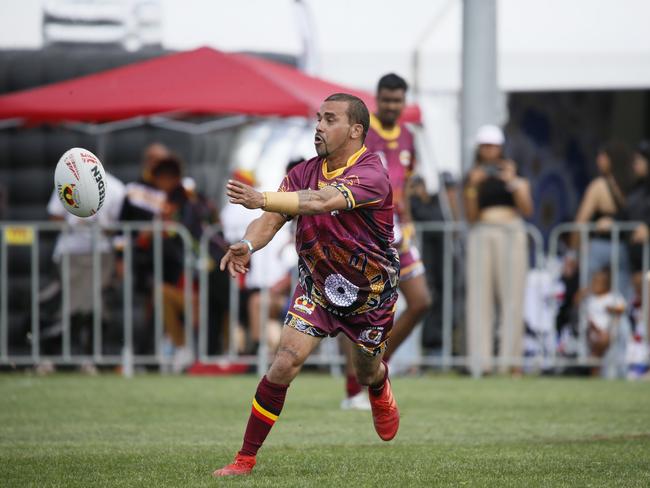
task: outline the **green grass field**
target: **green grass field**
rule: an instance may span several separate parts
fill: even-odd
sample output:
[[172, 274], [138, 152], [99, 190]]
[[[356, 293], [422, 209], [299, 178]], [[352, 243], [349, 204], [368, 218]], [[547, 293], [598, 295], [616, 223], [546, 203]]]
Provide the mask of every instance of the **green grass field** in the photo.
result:
[[370, 486], [391, 487], [414, 486], [561, 486], [574, 487], [593, 486], [650, 487], [650, 383], [634, 383], [581, 379], [473, 379], [431, 376], [394, 379], [394, 388], [402, 413], [401, 429], [395, 441], [384, 443], [377, 438], [368, 412], [343, 412], [338, 408], [343, 388], [341, 381], [323, 375], [303, 374], [290, 387], [286, 408], [258, 457], [258, 464], [251, 477], [215, 480], [210, 472], [230, 461], [239, 447], [257, 380], [253, 376], [218, 378], [140, 376], [130, 380], [111, 375], [92, 377], [62, 374], [44, 378], [15, 373], [0, 376], [0, 487], [201, 486]]

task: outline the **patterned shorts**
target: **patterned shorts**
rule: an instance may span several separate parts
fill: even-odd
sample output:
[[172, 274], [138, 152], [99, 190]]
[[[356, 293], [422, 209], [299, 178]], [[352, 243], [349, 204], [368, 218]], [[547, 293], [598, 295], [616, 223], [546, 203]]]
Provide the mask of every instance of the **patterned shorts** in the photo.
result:
[[329, 312], [309, 298], [301, 285], [296, 286], [284, 324], [313, 337], [323, 338], [329, 336], [333, 337], [342, 332], [365, 353], [371, 356], [379, 354], [385, 349], [393, 324], [397, 295], [392, 299], [379, 308], [366, 313], [341, 317]]

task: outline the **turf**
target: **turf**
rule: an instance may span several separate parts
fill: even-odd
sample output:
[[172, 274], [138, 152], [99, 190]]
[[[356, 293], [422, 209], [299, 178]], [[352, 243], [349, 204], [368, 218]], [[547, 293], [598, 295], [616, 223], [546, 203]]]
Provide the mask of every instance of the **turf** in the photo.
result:
[[0, 486], [4, 487], [235, 486], [401, 487], [406, 486], [565, 486], [650, 487], [650, 384], [580, 379], [486, 379], [478, 381], [467, 378], [444, 377], [396, 378], [394, 388], [402, 413], [401, 431], [393, 442], [384, 443], [375, 435], [368, 412], [341, 412], [338, 407], [343, 387], [341, 381], [323, 375], [303, 374], [291, 385], [285, 410], [258, 457], [258, 465], [251, 477], [213, 480], [210, 472], [231, 460], [240, 443], [257, 379], [251, 376], [219, 378], [164, 377], [148, 374], [128, 380], [111, 374], [94, 377], [61, 374], [44, 378], [15, 373], [0, 376]]

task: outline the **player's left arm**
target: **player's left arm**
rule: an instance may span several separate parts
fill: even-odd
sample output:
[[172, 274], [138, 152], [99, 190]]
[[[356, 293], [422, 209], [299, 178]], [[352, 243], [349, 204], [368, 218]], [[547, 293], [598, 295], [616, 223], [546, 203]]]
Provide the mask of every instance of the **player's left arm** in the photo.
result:
[[312, 215], [326, 213], [339, 210], [351, 209], [349, 199], [345, 197], [343, 192], [333, 186], [326, 186], [319, 190], [302, 190], [291, 192], [259, 192], [248, 185], [231, 179], [227, 186], [227, 194], [232, 204], [239, 204], [250, 209], [261, 208], [265, 211], [279, 213], [291, 216], [296, 215]]

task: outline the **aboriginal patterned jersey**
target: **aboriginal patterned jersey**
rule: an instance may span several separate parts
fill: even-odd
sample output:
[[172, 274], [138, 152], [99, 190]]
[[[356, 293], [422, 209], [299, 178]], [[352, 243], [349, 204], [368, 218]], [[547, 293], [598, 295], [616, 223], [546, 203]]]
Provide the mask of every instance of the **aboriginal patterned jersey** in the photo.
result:
[[390, 130], [384, 130], [377, 116], [371, 115], [370, 120], [370, 128], [365, 143], [369, 150], [378, 154], [382, 162], [387, 169], [393, 190], [393, 199], [396, 213], [401, 221], [405, 221], [403, 213], [404, 205], [404, 193], [406, 181], [414, 170], [415, 162], [415, 150], [413, 134], [408, 128], [398, 123]]
[[364, 146], [348, 160], [346, 166], [328, 173], [326, 162], [323, 158], [313, 158], [298, 165], [291, 170], [281, 184], [279, 191], [317, 190], [329, 185], [340, 191], [348, 202], [347, 210], [325, 214], [297, 216], [296, 245], [299, 256], [299, 271], [301, 284], [311, 299], [334, 314], [343, 316], [364, 313], [375, 309], [396, 295], [399, 272], [399, 261], [396, 250], [392, 247], [393, 235], [393, 218], [392, 191], [387, 172], [376, 154], [371, 153]]

